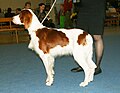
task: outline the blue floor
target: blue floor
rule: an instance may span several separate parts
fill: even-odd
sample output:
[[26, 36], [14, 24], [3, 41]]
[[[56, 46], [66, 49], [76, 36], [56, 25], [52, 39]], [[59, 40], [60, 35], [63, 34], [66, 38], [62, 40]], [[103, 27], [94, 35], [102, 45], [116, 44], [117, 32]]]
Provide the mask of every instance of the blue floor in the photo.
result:
[[72, 70], [70, 69], [77, 66], [72, 57], [70, 56], [65, 57], [57, 58], [55, 64], [55, 78], [53, 86], [49, 87], [48, 88], [45, 84], [46, 75], [44, 67], [41, 61], [36, 54], [27, 48], [28, 43], [24, 44], [18, 44], [4, 45], [0, 45], [0, 93], [119, 93], [120, 89], [120, 59], [119, 61], [120, 55], [120, 40], [120, 35], [108, 35], [104, 37], [105, 44], [105, 48], [104, 55], [101, 66], [102, 66], [102, 73], [96, 76], [95, 75], [94, 81], [90, 83], [87, 87], [79, 87], [79, 83], [84, 80], [84, 74], [83, 72], [79, 73], [73, 73], [69, 70]]

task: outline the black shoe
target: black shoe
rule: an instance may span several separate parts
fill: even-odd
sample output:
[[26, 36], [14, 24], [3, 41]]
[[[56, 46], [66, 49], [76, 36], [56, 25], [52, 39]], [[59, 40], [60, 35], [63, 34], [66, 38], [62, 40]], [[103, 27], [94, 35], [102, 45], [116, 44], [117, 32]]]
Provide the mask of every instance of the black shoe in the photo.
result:
[[71, 72], [80, 72], [84, 70], [80, 67], [76, 67], [76, 68], [71, 69]]
[[94, 75], [98, 75], [98, 74], [102, 73], [102, 72], [101, 68], [96, 68], [95, 71]]

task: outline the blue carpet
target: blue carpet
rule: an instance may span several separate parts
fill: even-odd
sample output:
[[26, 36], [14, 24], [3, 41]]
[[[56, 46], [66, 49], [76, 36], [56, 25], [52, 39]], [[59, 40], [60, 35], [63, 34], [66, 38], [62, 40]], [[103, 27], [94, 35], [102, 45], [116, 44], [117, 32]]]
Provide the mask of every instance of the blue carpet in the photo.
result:
[[119, 58], [120, 48], [119, 50], [120, 45], [119, 41], [120, 39], [120, 35], [109, 35], [104, 37], [105, 43], [105, 47], [104, 56], [102, 62], [102, 68], [103, 72], [95, 77], [93, 82], [92, 82], [86, 87], [79, 87], [79, 83], [84, 80], [84, 74], [83, 72], [79, 73], [73, 73], [69, 70], [72, 70], [70, 69], [77, 66], [72, 57], [70, 56], [57, 58], [55, 64], [55, 78], [53, 86], [49, 87], [48, 88], [45, 84], [46, 75], [44, 67], [41, 61], [37, 55], [26, 47], [29, 44], [18, 44], [4, 45], [0, 45], [0, 93], [119, 93], [120, 89], [120, 71], [119, 62], [120, 62]]

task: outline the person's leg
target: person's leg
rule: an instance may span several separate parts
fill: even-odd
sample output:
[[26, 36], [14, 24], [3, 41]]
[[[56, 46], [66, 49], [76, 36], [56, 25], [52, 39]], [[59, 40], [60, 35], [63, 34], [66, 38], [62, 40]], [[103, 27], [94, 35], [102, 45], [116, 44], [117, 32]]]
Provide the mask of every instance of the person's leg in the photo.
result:
[[103, 39], [101, 35], [93, 35], [95, 47], [95, 59], [97, 67], [95, 73], [96, 74], [98, 74], [102, 72], [100, 66], [103, 55], [104, 48]]

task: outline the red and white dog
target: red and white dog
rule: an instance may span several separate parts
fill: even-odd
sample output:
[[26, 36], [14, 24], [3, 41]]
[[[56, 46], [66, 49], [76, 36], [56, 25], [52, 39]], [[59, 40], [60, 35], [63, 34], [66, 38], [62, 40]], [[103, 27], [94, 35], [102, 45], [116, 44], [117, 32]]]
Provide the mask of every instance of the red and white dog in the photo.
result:
[[83, 68], [85, 75], [84, 81], [81, 84], [80, 82], [80, 86], [84, 86], [88, 85], [89, 82], [93, 81], [94, 73], [96, 66], [92, 59], [93, 53], [93, 40], [90, 34], [87, 33], [80, 29], [58, 29], [48, 28], [42, 25], [39, 21], [35, 14], [34, 14], [32, 10], [28, 9], [29, 10], [22, 10], [20, 14], [16, 16], [13, 17], [13, 21], [15, 24], [24, 25], [24, 26], [27, 30], [28, 28], [29, 34], [31, 37], [31, 39], [28, 47], [36, 52], [42, 60], [46, 70], [47, 75], [46, 84], [47, 86], [51, 86], [53, 84], [54, 76], [54, 65], [55, 57], [65, 55], [73, 55], [74, 58], [77, 63]]

